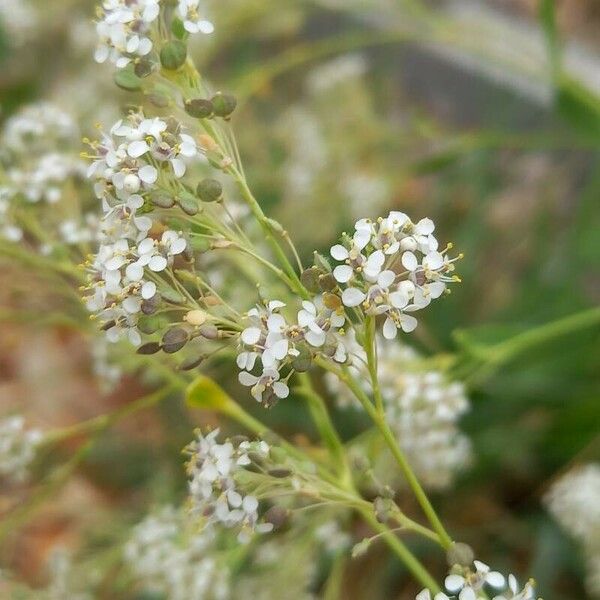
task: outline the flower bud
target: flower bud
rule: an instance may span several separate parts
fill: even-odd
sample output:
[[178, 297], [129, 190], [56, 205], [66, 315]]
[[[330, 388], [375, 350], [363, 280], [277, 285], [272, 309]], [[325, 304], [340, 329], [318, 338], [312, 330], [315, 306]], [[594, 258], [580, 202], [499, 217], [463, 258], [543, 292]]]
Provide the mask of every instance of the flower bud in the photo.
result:
[[214, 115], [225, 118], [229, 117], [233, 112], [237, 105], [237, 101], [235, 97], [231, 95], [227, 94], [223, 94], [219, 92], [211, 99], [214, 109]]
[[473, 550], [469, 545], [459, 542], [454, 542], [448, 549], [446, 555], [448, 565], [452, 567], [453, 565], [469, 566], [472, 564], [475, 557]]
[[160, 59], [162, 67], [168, 70], [177, 70], [185, 63], [187, 56], [187, 49], [185, 44], [178, 40], [173, 40], [164, 45], [160, 52]]
[[211, 101], [207, 99], [197, 98], [199, 99], [192, 99], [186, 101], [184, 107], [187, 114], [195, 118], [206, 118], [210, 117], [213, 113], [213, 105]]
[[221, 183], [215, 179], [211, 178], [205, 178], [197, 185], [197, 194], [200, 199], [205, 202], [212, 202], [217, 201], [221, 198], [223, 190]]
[[180, 327], [174, 327], [165, 333], [162, 339], [162, 347], [163, 351], [170, 354], [178, 351], [183, 348], [189, 339], [189, 335], [187, 331]]
[[201, 326], [206, 322], [207, 318], [207, 314], [203, 311], [199, 309], [195, 309], [197, 310], [192, 310], [187, 313], [183, 318], [188, 324], [195, 326]]

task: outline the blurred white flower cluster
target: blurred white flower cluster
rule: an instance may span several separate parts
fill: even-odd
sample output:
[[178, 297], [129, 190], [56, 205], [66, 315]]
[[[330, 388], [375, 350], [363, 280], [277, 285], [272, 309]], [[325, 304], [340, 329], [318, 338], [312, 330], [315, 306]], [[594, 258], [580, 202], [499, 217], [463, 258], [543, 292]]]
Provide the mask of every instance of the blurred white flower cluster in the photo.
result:
[[187, 465], [188, 474], [190, 478], [189, 489], [192, 511], [197, 514], [206, 517], [209, 523], [218, 523], [226, 527], [239, 529], [238, 541], [247, 542], [253, 532], [269, 532], [274, 527], [269, 523], [259, 523], [258, 500], [255, 496], [243, 493], [236, 484], [235, 473], [252, 464], [250, 454], [267, 457], [269, 453], [269, 446], [263, 441], [255, 442], [243, 441], [235, 445], [230, 441], [221, 444], [216, 441], [220, 431], [216, 429], [205, 436], [199, 432], [196, 440], [186, 448], [191, 457]]
[[366, 315], [386, 315], [382, 333], [386, 339], [394, 339], [399, 328], [408, 333], [416, 328], [418, 320], [410, 314], [428, 306], [432, 299], [439, 298], [446, 289], [446, 284], [458, 280], [452, 274], [456, 258], [450, 259], [447, 254], [452, 245], [440, 252], [437, 241], [433, 234], [436, 225], [426, 217], [415, 224], [403, 213], [392, 210], [387, 217], [375, 220], [361, 219], [356, 222], [354, 235], [343, 237], [342, 243], [332, 247], [330, 253], [335, 260], [344, 263], [334, 267], [333, 276], [343, 288], [342, 301], [346, 307], [359, 309]]
[[[378, 339], [379, 354], [378, 373], [387, 422], [421, 481], [428, 489], [444, 489], [451, 485], [457, 473], [468, 465], [471, 459], [471, 448], [468, 438], [458, 430], [458, 423], [462, 415], [469, 410], [469, 402], [463, 385], [449, 380], [444, 373], [428, 368], [419, 354], [411, 348], [393, 341]], [[369, 375], [365, 367], [366, 356], [364, 350], [348, 335], [347, 344], [352, 363], [349, 367], [363, 384], [364, 390], [370, 394]], [[326, 374], [326, 382], [338, 405], [343, 408], [350, 407], [360, 409], [360, 405], [340, 383], [334, 375]]]
[[[236, 361], [242, 371], [239, 375], [239, 379], [242, 384], [252, 388], [252, 396], [258, 401], [268, 406], [273, 405], [277, 399], [288, 397], [289, 389], [285, 381], [280, 381], [282, 368], [291, 365], [292, 369], [285, 378], [287, 380], [300, 360], [309, 359], [314, 351], [324, 352], [331, 356], [338, 362], [346, 362], [346, 352], [342, 338], [338, 332], [345, 322], [343, 311], [335, 310], [306, 301], [302, 302], [302, 308], [297, 314], [297, 323], [288, 323], [279, 311], [286, 306], [283, 302], [273, 300], [263, 306], [258, 305], [246, 314], [250, 325], [244, 329], [241, 335], [241, 349]], [[251, 373], [258, 358], [261, 363], [262, 374], [256, 376]]]
[[[43, 102], [27, 106], [6, 121], [0, 141], [2, 152], [0, 159], [0, 236], [10, 241], [16, 242], [21, 240], [29, 220], [26, 215], [28, 205], [43, 202], [54, 206], [64, 200], [69, 191], [69, 185], [84, 178], [85, 166], [75, 151], [79, 143], [78, 127], [70, 115], [49, 103]], [[63, 219], [55, 216], [56, 230], [39, 232], [40, 249], [46, 254], [58, 240], [69, 245], [90, 241], [94, 235], [93, 220], [88, 214], [76, 219], [72, 215]], [[62, 211], [54, 209], [59, 215]], [[45, 223], [44, 230], [49, 224]]]
[[27, 479], [29, 467], [35, 457], [39, 445], [43, 438], [43, 433], [36, 429], [26, 429], [24, 417], [16, 415], [0, 420], [0, 479], [15, 482], [22, 482]]
[[225, 600], [230, 598], [229, 587], [229, 574], [224, 564], [218, 560], [218, 554], [215, 550], [213, 532], [207, 529], [196, 531], [189, 523], [184, 513], [172, 507], [166, 507], [154, 514], [149, 516], [135, 527], [124, 549], [124, 558], [140, 587], [146, 592], [163, 594], [171, 600]]
[[600, 526], [600, 463], [591, 463], [572, 470], [560, 478], [551, 488], [545, 498], [546, 505], [553, 516], [567, 532], [583, 545], [588, 565], [588, 577], [587, 582], [590, 594], [600, 598]]

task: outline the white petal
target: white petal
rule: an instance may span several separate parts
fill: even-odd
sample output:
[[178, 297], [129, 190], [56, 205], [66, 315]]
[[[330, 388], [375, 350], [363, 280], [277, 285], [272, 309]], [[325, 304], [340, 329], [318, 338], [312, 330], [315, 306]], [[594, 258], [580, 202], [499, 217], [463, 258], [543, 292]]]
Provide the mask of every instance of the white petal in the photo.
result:
[[145, 183], [150, 184], [156, 182], [158, 175], [157, 169], [151, 165], [146, 165], [138, 170], [138, 174], [139, 178]]
[[127, 277], [132, 281], [139, 281], [142, 279], [144, 272], [143, 266], [136, 262], [137, 263], [132, 263], [128, 265], [125, 272]]
[[130, 143], [127, 150], [128, 154], [133, 158], [137, 158], [149, 151], [149, 145], [144, 141], [135, 141]]
[[342, 296], [342, 301], [344, 305], [349, 307], [353, 307], [357, 306], [363, 302], [366, 296], [363, 292], [356, 288], [348, 288], [343, 291]]
[[402, 263], [405, 268], [411, 272], [415, 270], [418, 266], [418, 260], [413, 252], [408, 251], [403, 253], [402, 258]]
[[383, 288], [388, 288], [394, 282], [396, 275], [393, 271], [389, 270], [381, 271], [377, 279], [377, 284]]
[[349, 254], [347, 249], [343, 246], [338, 244], [333, 246], [330, 250], [330, 253], [333, 258], [339, 261], [342, 261], [348, 258]]
[[251, 327], [242, 331], [241, 338], [244, 343], [248, 345], [253, 345], [257, 343], [260, 338], [261, 334], [261, 330], [256, 327]]
[[459, 600], [477, 600], [477, 596], [474, 590], [470, 587], [466, 587], [460, 592], [459, 596]]
[[383, 334], [386, 339], [390, 340], [395, 338], [397, 334], [397, 328], [393, 320], [389, 317], [387, 317], [384, 323], [383, 330]]
[[409, 299], [405, 294], [400, 291], [397, 291], [389, 294], [389, 299], [392, 306], [399, 309], [403, 309], [407, 306]]
[[163, 270], [167, 267], [167, 260], [163, 256], [157, 255], [158, 256], [153, 256], [148, 264], [148, 266], [152, 271], [159, 272]]
[[451, 592], [457, 592], [462, 589], [465, 583], [465, 579], [462, 576], [453, 574], [455, 575], [450, 575], [446, 577], [444, 584], [447, 590]]
[[245, 371], [243, 371], [238, 374], [238, 379], [241, 384], [249, 387], [255, 385], [258, 381], [258, 377], [255, 376]]
[[342, 283], [346, 283], [352, 278], [353, 272], [352, 268], [348, 265], [339, 265], [334, 269], [333, 273], [334, 277], [338, 282]]
[[432, 220], [428, 218], [423, 218], [417, 223], [415, 227], [415, 231], [419, 234], [423, 235], [427, 235], [431, 234], [435, 230], [435, 226]]
[[142, 298], [147, 300], [155, 296], [156, 292], [156, 284], [153, 282], [146, 282], [142, 285], [141, 294]]
[[497, 588], [501, 588], [505, 585], [505, 580], [504, 576], [500, 573], [495, 571], [492, 571], [487, 574], [485, 578], [486, 582], [493, 587]]
[[431, 270], [436, 270], [442, 267], [444, 263], [444, 258], [441, 253], [437, 252], [431, 252], [424, 258], [423, 262], [423, 266]]
[[171, 162], [175, 176], [178, 178], [182, 178], [186, 171], [186, 165], [184, 161], [175, 157]]
[[273, 385], [273, 390], [276, 396], [280, 398], [284, 398], [288, 397], [289, 393], [289, 389], [287, 385], [282, 382], [275, 382]]
[[410, 315], [403, 314], [401, 317], [401, 327], [404, 332], [409, 333], [415, 330], [418, 324], [417, 319]]

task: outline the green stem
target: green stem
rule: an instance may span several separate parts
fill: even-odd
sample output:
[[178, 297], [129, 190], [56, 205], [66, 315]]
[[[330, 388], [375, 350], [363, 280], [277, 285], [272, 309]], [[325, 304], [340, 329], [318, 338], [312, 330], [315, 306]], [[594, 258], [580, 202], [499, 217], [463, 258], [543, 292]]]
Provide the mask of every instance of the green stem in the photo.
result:
[[367, 363], [377, 410], [380, 415], [384, 414], [383, 398], [380, 389], [378, 375], [378, 359], [376, 343], [376, 326], [375, 317], [371, 316], [366, 318], [365, 327], [365, 342], [364, 346], [367, 358]]
[[332, 422], [323, 398], [315, 391], [311, 381], [309, 375], [305, 373], [296, 374], [301, 384], [295, 390], [307, 400], [307, 404], [312, 417], [322, 439], [329, 451], [343, 477], [344, 485], [351, 485], [352, 477], [347, 462], [345, 448]]
[[317, 357], [317, 363], [325, 369], [335, 374], [339, 379], [345, 383], [359, 401], [378, 429], [400, 468], [422, 509], [434, 530], [438, 534], [441, 545], [445, 548], [451, 547], [452, 541], [411, 467], [384, 418], [377, 410], [369, 398], [347, 368], [339, 369], [323, 359]]
[[401, 540], [383, 524], [379, 522], [371, 512], [367, 510], [360, 510], [360, 512], [366, 522], [382, 536], [384, 540], [388, 545], [401, 560], [414, 577], [434, 594], [438, 594], [441, 590], [439, 586], [419, 560], [413, 554]]

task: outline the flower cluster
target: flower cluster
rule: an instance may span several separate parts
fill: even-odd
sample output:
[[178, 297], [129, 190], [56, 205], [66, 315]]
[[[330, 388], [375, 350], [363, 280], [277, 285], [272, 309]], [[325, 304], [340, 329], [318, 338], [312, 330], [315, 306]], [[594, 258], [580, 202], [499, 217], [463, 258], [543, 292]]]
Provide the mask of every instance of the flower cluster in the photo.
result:
[[587, 585], [591, 594], [600, 596], [600, 579], [597, 566], [600, 565], [600, 463], [590, 463], [567, 473], [552, 486], [545, 498], [546, 505], [554, 517], [566, 531], [583, 545], [588, 567]]
[[[302, 308], [297, 314], [297, 323], [289, 323], [279, 311], [286, 306], [283, 302], [274, 300], [262, 305], [258, 305], [247, 313], [249, 324], [242, 332], [240, 338], [240, 352], [237, 358], [237, 364], [242, 371], [239, 375], [240, 384], [250, 387], [252, 395], [257, 401], [271, 407], [278, 399], [288, 397], [289, 389], [286, 382], [294, 371], [307, 370], [313, 355], [319, 352], [331, 357], [342, 364], [346, 359], [346, 352], [340, 331], [345, 322], [345, 316], [340, 310], [306, 301], [302, 302]], [[255, 375], [251, 373], [255, 366], [259, 359], [261, 374]], [[281, 381], [281, 371], [288, 366], [292, 368]]]
[[125, 333], [133, 345], [141, 345], [141, 337], [136, 325], [137, 316], [143, 309], [150, 313], [155, 309], [157, 292], [156, 275], [171, 266], [176, 256], [184, 252], [187, 242], [178, 232], [168, 230], [164, 232], [159, 240], [149, 237], [144, 238], [136, 244], [125, 238], [119, 240], [111, 244], [103, 244], [90, 267], [90, 283], [88, 290], [87, 308], [102, 319], [109, 341], [116, 342]]
[[0, 477], [15, 482], [23, 482], [27, 477], [29, 467], [35, 457], [39, 445], [43, 438], [42, 432], [36, 429], [25, 429], [25, 420], [21, 416], [11, 416], [0, 421]]
[[[472, 563], [474, 568], [455, 565], [445, 580], [445, 587], [452, 595], [448, 595], [442, 592], [435, 594], [433, 600], [451, 600], [451, 598], [458, 598], [458, 600], [476, 600], [490, 597], [485, 590], [486, 586], [501, 593], [492, 596], [493, 600], [535, 600], [535, 592], [533, 580], [529, 581], [521, 588], [515, 576], [511, 574], [507, 578], [498, 571], [492, 571], [489, 566], [476, 560]], [[432, 595], [428, 590], [423, 590], [416, 596], [416, 600], [432, 600]]]
[[433, 234], [435, 227], [430, 219], [425, 218], [414, 224], [405, 213], [393, 211], [386, 217], [375, 220], [363, 219], [356, 222], [353, 237], [345, 235], [341, 244], [334, 245], [330, 251], [331, 256], [341, 263], [334, 268], [333, 276], [343, 289], [341, 298], [344, 305], [349, 308], [359, 308], [367, 315], [386, 315], [382, 333], [386, 339], [394, 339], [399, 328], [406, 332], [414, 331], [418, 322], [410, 313], [420, 310], [444, 293], [447, 283], [457, 281], [457, 277], [453, 275], [455, 258], [450, 260], [447, 253], [451, 246], [440, 252], [437, 241]]
[[[154, 47], [153, 39], [158, 39], [156, 28], [161, 12], [161, 0], [104, 0], [98, 11], [98, 20], [96, 24], [96, 31], [99, 39], [94, 56], [97, 62], [102, 63], [108, 60], [115, 64], [117, 68], [123, 68], [127, 65], [151, 54]], [[200, 8], [201, 0], [178, 0], [176, 13], [188, 33], [211, 33], [214, 29], [212, 23], [205, 19]]]
[[101, 318], [109, 340], [116, 341], [125, 333], [135, 346], [142, 342], [137, 326], [137, 315], [142, 311], [148, 314], [156, 310], [160, 299], [157, 293], [158, 274], [170, 268], [176, 258], [186, 250], [187, 243], [180, 232], [168, 230], [153, 238], [149, 233], [154, 221], [146, 214], [142, 214], [149, 201], [149, 193], [157, 188], [162, 168], [169, 169], [172, 177], [179, 178], [185, 174], [188, 162], [200, 156], [193, 137], [182, 132], [180, 124], [173, 120], [149, 119], [140, 113], [132, 113], [124, 120], [119, 120], [101, 141], [90, 143], [93, 161], [88, 170], [88, 176], [95, 181], [94, 189], [102, 204], [104, 214], [100, 228], [101, 244], [93, 260], [88, 261], [89, 283], [87, 290], [87, 305], [89, 310]]
[[166, 595], [172, 600], [202, 599], [207, 600], [224, 600], [230, 597], [228, 570], [218, 560], [218, 556], [213, 547], [213, 536], [211, 530], [192, 531], [190, 526], [186, 524], [186, 515], [172, 507], [166, 507], [154, 514], [149, 516], [135, 527], [124, 549], [124, 557], [129, 568], [145, 590]]
[[254, 442], [243, 441], [236, 445], [231, 440], [221, 444], [216, 441], [220, 431], [216, 429], [205, 436], [199, 433], [197, 439], [186, 448], [191, 457], [187, 465], [190, 497], [193, 512], [206, 517], [209, 523], [219, 523], [229, 528], [239, 528], [238, 539], [243, 542], [248, 541], [252, 532], [269, 532], [273, 526], [268, 523], [259, 523], [258, 507], [259, 503], [256, 497], [239, 490], [235, 480], [236, 472], [252, 464], [251, 454], [261, 457], [268, 457], [269, 447], [264, 441]]

